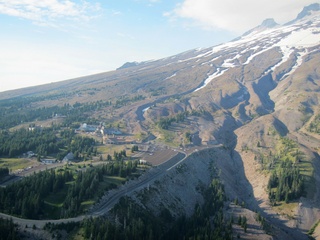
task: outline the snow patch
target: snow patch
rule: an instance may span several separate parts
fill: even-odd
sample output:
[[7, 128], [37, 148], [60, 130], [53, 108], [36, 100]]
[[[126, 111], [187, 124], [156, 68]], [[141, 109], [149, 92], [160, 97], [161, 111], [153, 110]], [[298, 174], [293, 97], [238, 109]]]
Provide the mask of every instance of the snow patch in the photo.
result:
[[288, 60], [290, 56], [294, 51], [292, 48], [286, 46], [282, 46], [280, 47], [283, 54], [282, 60], [270, 69], [272, 71], [273, 71], [283, 63], [287, 61], [288, 61]]
[[148, 107], [142, 110], [143, 113], [150, 109], [150, 107]]
[[273, 48], [273, 46], [265, 48], [264, 49], [255, 53], [248, 57], [247, 61], [242, 65], [246, 65], [250, 63], [252, 59], [261, 54]]
[[[220, 58], [222, 56], [217, 56], [219, 57], [216, 57], [212, 59], [209, 61], [205, 62], [200, 65], [203, 65], [208, 64]], [[212, 66], [211, 64], [210, 66]]]
[[308, 54], [308, 51], [307, 50], [301, 53], [298, 53], [296, 64], [294, 65], [290, 71], [291, 72], [289, 72], [282, 76], [283, 77], [279, 80], [281, 81], [287, 77], [295, 72], [297, 68], [299, 68], [303, 62], [303, 57]]
[[319, 29], [313, 28], [309, 28], [307, 29], [302, 29], [293, 32], [289, 35], [276, 44], [276, 46], [282, 46], [301, 47], [311, 47], [320, 44], [320, 35], [315, 32]]
[[178, 63], [184, 62], [200, 58], [206, 57], [211, 55], [212, 53], [211, 49], [210, 51], [206, 52], [202, 54], [197, 55], [197, 56], [182, 60], [179, 60]]
[[166, 80], [170, 79], [176, 76], [177, 74], [175, 72], [174, 74], [164, 79]]
[[239, 54], [237, 54], [234, 58], [225, 60], [224, 62], [221, 66], [225, 68], [232, 68], [237, 66], [234, 64], [234, 62], [235, 60], [240, 58], [242, 56]]
[[228, 69], [225, 69], [222, 71], [221, 72], [219, 67], [217, 70], [217, 71], [212, 74], [213, 75], [207, 76], [209, 77], [205, 80], [203, 85], [192, 92], [196, 92], [204, 88], [214, 79], [224, 74]]

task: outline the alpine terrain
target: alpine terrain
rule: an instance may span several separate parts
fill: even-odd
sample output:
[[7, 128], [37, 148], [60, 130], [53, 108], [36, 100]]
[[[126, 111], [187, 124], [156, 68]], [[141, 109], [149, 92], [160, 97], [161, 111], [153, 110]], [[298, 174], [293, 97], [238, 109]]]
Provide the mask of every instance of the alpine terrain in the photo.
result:
[[[26, 215], [0, 207], [2, 212], [15, 217], [14, 221], [24, 227], [29, 224], [27, 232], [33, 236], [48, 236], [34, 232], [49, 222], [88, 221], [79, 227], [78, 235], [95, 239], [86, 224], [91, 224], [98, 234], [96, 218], [107, 220], [115, 224], [113, 235], [121, 234], [140, 225], [142, 239], [158, 237], [164, 239], [180, 239], [197, 236], [201, 239], [224, 239], [236, 238], [247, 239], [320, 239], [320, 5], [316, 3], [305, 7], [295, 19], [281, 26], [271, 18], [231, 42], [208, 48], [195, 49], [167, 58], [145, 62], [126, 63], [115, 71], [34, 87], [0, 93], [0, 162], [19, 159], [26, 151], [33, 151], [37, 157], [27, 159], [30, 168], [24, 172], [26, 176], [32, 169], [64, 166], [61, 171], [68, 171], [62, 157], [71, 152], [75, 155], [78, 177], [70, 178], [60, 189], [52, 187], [52, 196], [39, 201], [38, 215]], [[72, 181], [77, 182], [83, 164], [108, 166], [123, 156], [127, 168], [128, 162], [137, 160], [137, 172], [126, 170], [128, 175], [117, 173], [126, 183], [117, 184], [112, 190], [102, 191], [97, 198], [89, 191], [91, 187], [96, 189], [102, 188], [103, 184], [96, 188], [88, 184], [83, 194], [89, 199], [77, 197], [69, 206], [66, 200], [53, 198], [54, 193], [70, 192]], [[22, 149], [13, 147], [14, 135], [23, 129], [27, 132], [37, 132], [31, 128], [39, 128], [43, 135], [46, 128], [54, 131], [51, 148], [38, 148], [30, 144]], [[182, 226], [182, 222], [198, 216], [206, 221], [202, 226], [210, 226], [214, 234], [189, 232], [203, 229], [194, 224], [200, 224], [201, 220], [194, 220]], [[77, 143], [77, 136], [95, 140], [87, 146], [79, 149], [73, 148], [73, 143]], [[147, 215], [137, 217], [138, 212], [148, 213], [154, 219], [159, 219], [152, 231], [146, 231], [154, 223], [145, 221]], [[51, 204], [53, 208], [66, 208], [55, 215], [45, 208], [51, 200], [59, 204]], [[62, 161], [45, 167], [40, 162], [48, 158]], [[10, 175], [24, 177], [23, 173], [12, 169]], [[77, 212], [69, 210], [79, 200]], [[123, 149], [132, 149], [126, 154], [116, 154]], [[110, 225], [102, 234], [111, 234]], [[70, 142], [60, 143], [68, 135]], [[21, 180], [2, 188], [8, 189]], [[99, 180], [112, 178], [101, 175]], [[136, 223], [130, 226], [132, 215]], [[135, 235], [125, 235], [133, 240]], [[5, 206], [5, 197], [0, 204]], [[187, 232], [183, 237], [178, 232]], [[25, 218], [36, 219], [29, 222]], [[83, 175], [90, 170], [83, 170]], [[88, 208], [82, 209], [87, 204]]]

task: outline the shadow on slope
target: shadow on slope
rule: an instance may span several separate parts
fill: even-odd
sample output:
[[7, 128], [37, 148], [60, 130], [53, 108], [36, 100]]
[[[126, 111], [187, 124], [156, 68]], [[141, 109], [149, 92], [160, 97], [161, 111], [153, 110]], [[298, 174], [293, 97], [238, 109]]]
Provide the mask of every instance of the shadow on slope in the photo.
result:
[[269, 95], [269, 92], [273, 90], [276, 86], [276, 84], [272, 79], [271, 73], [259, 79], [258, 83], [253, 83], [252, 87], [259, 98], [262, 106], [258, 106], [256, 110], [258, 114], [263, 115], [270, 113], [274, 111], [275, 104], [274, 103], [271, 99]]

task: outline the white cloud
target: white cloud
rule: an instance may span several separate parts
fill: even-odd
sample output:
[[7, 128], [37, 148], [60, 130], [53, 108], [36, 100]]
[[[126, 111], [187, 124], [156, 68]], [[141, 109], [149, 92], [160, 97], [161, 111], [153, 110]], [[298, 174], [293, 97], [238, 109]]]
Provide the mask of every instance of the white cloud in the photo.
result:
[[30, 20], [37, 24], [42, 25], [55, 25], [57, 21], [62, 20], [89, 20], [94, 16], [94, 12], [98, 11], [100, 8], [98, 4], [94, 3], [90, 3], [86, 1], [82, 1], [79, 3], [69, 0], [7, 0], [0, 0], [0, 14], [8, 15], [22, 18]]
[[237, 33], [242, 33], [260, 24], [265, 18], [274, 18], [277, 23], [284, 23], [294, 19], [303, 8], [305, 6], [315, 2], [315, 0], [298, 0], [300, 1], [284, 0], [279, 1], [277, 0], [244, 0], [240, 1], [230, 0], [185, 0], [180, 4], [178, 4], [170, 16], [192, 19], [198, 24], [205, 28], [218, 28]]

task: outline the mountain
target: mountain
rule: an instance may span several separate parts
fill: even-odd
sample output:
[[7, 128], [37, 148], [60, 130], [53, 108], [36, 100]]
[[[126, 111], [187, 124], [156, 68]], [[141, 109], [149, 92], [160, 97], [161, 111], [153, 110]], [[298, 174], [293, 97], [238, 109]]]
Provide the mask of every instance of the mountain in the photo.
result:
[[296, 18], [297, 19], [295, 19], [290, 22], [286, 24], [289, 25], [293, 23], [310, 15], [314, 12], [320, 11], [320, 5], [319, 3], [315, 3], [313, 4], [312, 4], [308, 6], [304, 7], [304, 9], [300, 12]]
[[[268, 29], [276, 27], [278, 25], [273, 18], [268, 18], [266, 19], [261, 23], [262, 24], [250, 30], [243, 34], [243, 36], [245, 36], [255, 32], [255, 33], [258, 32], [264, 31]], [[234, 40], [239, 40], [239, 38], [238, 38]]]
[[[163, 204], [176, 216], [179, 211], [192, 212], [194, 204], [203, 201], [199, 195], [198, 184], [210, 184], [209, 159], [221, 171], [220, 176], [224, 184], [228, 199], [239, 199], [248, 210], [261, 212], [270, 226], [266, 232], [280, 239], [307, 239], [306, 234], [320, 218], [320, 106], [320, 5], [316, 3], [304, 8], [296, 19], [284, 25], [279, 25], [271, 18], [234, 41], [208, 48], [190, 50], [180, 54], [166, 58], [147, 62], [126, 64], [115, 71], [88, 76], [57, 83], [2, 93], [0, 97], [2, 106], [9, 107], [4, 103], [22, 100], [20, 112], [46, 107], [81, 104], [100, 103], [101, 107], [88, 110], [84, 116], [87, 122], [110, 122], [125, 125], [125, 131], [136, 140], [155, 143], [162, 146], [184, 148], [194, 151], [180, 170], [163, 177], [164, 185], [154, 187], [163, 191], [154, 191], [149, 197], [149, 202], [139, 202], [143, 206], [156, 212], [158, 204]], [[319, 227], [314, 231], [319, 234]]]

